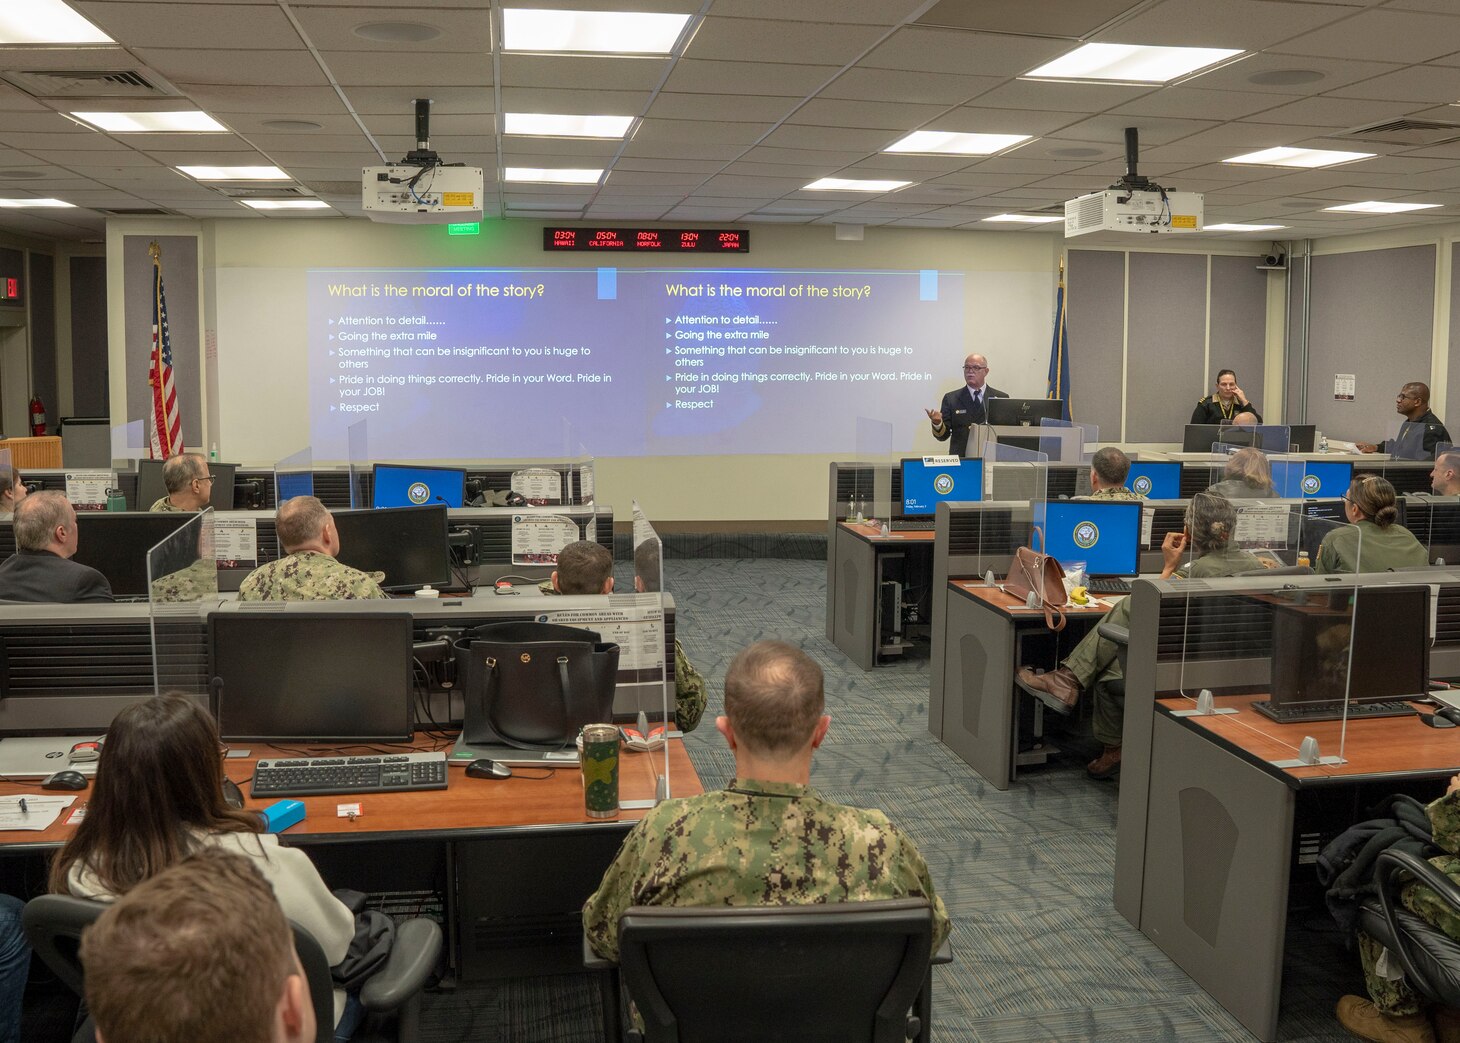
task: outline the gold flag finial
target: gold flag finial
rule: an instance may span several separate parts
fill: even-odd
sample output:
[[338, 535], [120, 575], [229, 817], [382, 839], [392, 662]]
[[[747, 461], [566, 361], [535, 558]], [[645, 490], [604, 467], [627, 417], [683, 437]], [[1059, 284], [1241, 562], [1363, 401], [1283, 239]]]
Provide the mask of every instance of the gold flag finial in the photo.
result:
[[154, 263], [159, 263], [161, 250], [159, 243], [153, 240], [149, 245], [148, 250], [149, 256]]

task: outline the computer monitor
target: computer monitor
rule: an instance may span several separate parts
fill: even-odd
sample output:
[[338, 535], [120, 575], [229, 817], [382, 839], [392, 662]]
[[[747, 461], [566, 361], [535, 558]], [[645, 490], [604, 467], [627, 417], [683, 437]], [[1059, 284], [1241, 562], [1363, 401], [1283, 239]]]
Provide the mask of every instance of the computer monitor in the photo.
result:
[[452, 581], [448, 535], [447, 507], [437, 504], [428, 506], [334, 511], [333, 516], [340, 539], [339, 561], [361, 571], [386, 573], [382, 587], [387, 590], [408, 590], [429, 584], [439, 588], [449, 586]]
[[1050, 502], [1045, 505], [1043, 524], [1046, 552], [1062, 563], [1084, 561], [1088, 576], [1133, 576], [1138, 575], [1142, 513], [1142, 504], [1134, 501], [1071, 500]]
[[1181, 463], [1174, 461], [1133, 461], [1124, 486], [1145, 498], [1163, 500], [1180, 498]]
[[977, 501], [983, 498], [983, 460], [976, 458], [962, 459], [952, 464], [926, 464], [922, 458], [903, 459], [901, 466], [902, 515], [914, 517], [934, 515], [938, 501]]
[[1290, 498], [1339, 498], [1347, 493], [1352, 480], [1353, 469], [1351, 462], [1325, 461], [1273, 460], [1271, 466], [1274, 487], [1279, 497]]
[[77, 512], [78, 528], [78, 548], [71, 560], [97, 569], [106, 577], [114, 595], [118, 597], [146, 597], [149, 593], [147, 566], [148, 551], [197, 517], [191, 513], [169, 512]]
[[1064, 400], [1040, 398], [1036, 399], [990, 398], [986, 402], [987, 423], [994, 426], [1038, 426], [1043, 419], [1058, 420], [1064, 417]]
[[1429, 587], [1421, 585], [1372, 586], [1338, 591], [1335, 599], [1309, 596], [1306, 604], [1280, 604], [1274, 607], [1271, 698], [1275, 705], [1320, 700], [1344, 700], [1358, 703], [1417, 697], [1426, 693], [1429, 677], [1429, 653], [1432, 637]]
[[290, 499], [301, 496], [314, 496], [312, 472], [306, 471], [298, 472], [276, 472], [275, 476], [276, 494], [276, 502], [281, 504]]
[[[162, 475], [164, 461], [152, 460], [139, 460], [138, 465], [138, 476], [136, 510], [148, 511], [152, 504], [168, 494]], [[235, 474], [238, 464], [209, 461], [207, 472], [215, 477], [211, 485], [209, 505], [219, 511], [235, 509]]]
[[210, 700], [222, 737], [228, 741], [287, 742], [405, 742], [412, 737], [412, 616], [408, 613], [304, 612], [252, 607], [234, 612], [213, 612], [208, 620]]
[[1290, 450], [1296, 452], [1311, 453], [1315, 451], [1316, 425], [1310, 424], [1296, 424], [1288, 426], [1289, 434]]
[[376, 463], [373, 470], [373, 508], [407, 507], [436, 503], [455, 508], [463, 507], [466, 474], [464, 469], [456, 468], [385, 464]]

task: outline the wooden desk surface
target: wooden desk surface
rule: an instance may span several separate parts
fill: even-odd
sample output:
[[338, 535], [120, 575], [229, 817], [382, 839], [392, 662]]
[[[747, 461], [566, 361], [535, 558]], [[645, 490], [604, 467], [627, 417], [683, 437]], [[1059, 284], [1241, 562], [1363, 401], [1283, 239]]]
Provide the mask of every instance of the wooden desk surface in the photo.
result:
[[[1355, 720], [1280, 724], [1249, 708], [1251, 703], [1267, 697], [1262, 694], [1218, 697], [1217, 706], [1238, 708], [1238, 714], [1175, 718], [1186, 725], [1208, 733], [1251, 762], [1284, 779], [1295, 788], [1328, 782], [1350, 782], [1359, 778], [1390, 775], [1445, 777], [1460, 770], [1460, 729], [1433, 729], [1414, 716]], [[1270, 762], [1297, 758], [1297, 750], [1304, 736], [1316, 737], [1323, 756], [1343, 755], [1345, 763], [1276, 769]], [[1159, 710], [1194, 709], [1195, 701], [1177, 697], [1156, 700]]]
[[852, 534], [871, 543], [930, 542], [934, 540], [934, 532], [932, 528], [925, 530], [911, 530], [891, 532], [886, 536], [881, 535], [881, 521], [876, 524], [843, 522], [837, 524]]
[[[1004, 592], [997, 587], [988, 586], [982, 579], [958, 579], [949, 581], [949, 586], [958, 593], [981, 602], [1011, 618], [1043, 618], [1043, 611], [1039, 609], [1030, 609], [1022, 600]], [[1085, 606], [1072, 605], [1061, 606], [1066, 616], [1077, 617], [1101, 616], [1110, 610], [1108, 605], [1093, 602]]]
[[[559, 766], [554, 770], [516, 767], [512, 778], [504, 780], [466, 778], [464, 767], [449, 766], [447, 790], [302, 797], [306, 808], [306, 818], [279, 835], [287, 841], [320, 843], [391, 839], [467, 839], [479, 835], [525, 830], [621, 827], [644, 816], [645, 810], [623, 810], [615, 819], [592, 819], [585, 815], [581, 775], [576, 765]], [[623, 752], [620, 761], [620, 800], [652, 800], [657, 774], [664, 772], [664, 750], [651, 753]], [[85, 804], [92, 789], [80, 791], [43, 791], [48, 795], [75, 796], [78, 800], [45, 832], [0, 831], [0, 847], [11, 852], [57, 847], [69, 837], [75, 828], [66, 824], [75, 809]], [[226, 760], [226, 771], [244, 793], [246, 808], [262, 808], [282, 798], [254, 799], [247, 794], [257, 758], [292, 756], [260, 744], [249, 744], [251, 757]], [[704, 791], [680, 740], [670, 741], [670, 786], [674, 797], [696, 795]], [[0, 796], [42, 794], [38, 781], [0, 782]], [[362, 814], [354, 820], [337, 816], [337, 804], [360, 803]], [[417, 740], [419, 749], [432, 749], [430, 742]], [[355, 756], [362, 753], [357, 746], [350, 749]]]

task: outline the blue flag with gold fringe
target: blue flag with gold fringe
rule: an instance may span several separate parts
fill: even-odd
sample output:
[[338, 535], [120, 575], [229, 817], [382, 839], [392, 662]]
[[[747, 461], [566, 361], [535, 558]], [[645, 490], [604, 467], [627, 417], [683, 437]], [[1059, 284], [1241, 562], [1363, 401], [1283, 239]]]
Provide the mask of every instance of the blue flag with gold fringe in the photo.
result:
[[1048, 376], [1047, 399], [1063, 401], [1062, 418], [1067, 421], [1072, 420], [1069, 361], [1069, 346], [1066, 319], [1064, 266], [1061, 262], [1054, 318], [1054, 325]]

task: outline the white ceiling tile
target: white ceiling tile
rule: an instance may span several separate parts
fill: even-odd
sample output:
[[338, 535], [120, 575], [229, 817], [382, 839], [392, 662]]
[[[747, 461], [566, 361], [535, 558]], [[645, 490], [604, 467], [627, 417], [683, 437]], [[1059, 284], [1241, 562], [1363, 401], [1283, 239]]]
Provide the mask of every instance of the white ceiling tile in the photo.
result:
[[711, 160], [688, 160], [681, 158], [668, 159], [646, 158], [626, 155], [615, 164], [615, 171], [626, 170], [673, 171], [710, 174], [719, 171], [725, 164]]
[[1332, 92], [1333, 96], [1424, 103], [1460, 101], [1460, 68], [1430, 65], [1402, 69], [1338, 88]]
[[786, 118], [803, 100], [797, 97], [671, 93], [657, 94], [648, 113], [649, 117], [657, 119], [764, 122], [768, 124]]
[[[1191, 85], [1205, 89], [1219, 89], [1284, 94], [1301, 97], [1332, 90], [1340, 86], [1397, 70], [1402, 64], [1373, 61], [1360, 61], [1276, 53], [1258, 53], [1232, 64], [1202, 75], [1191, 81]], [[1306, 78], [1301, 83], [1268, 82], [1271, 78], [1286, 82], [1296, 72], [1302, 72]]]
[[1002, 78], [991, 76], [960, 75], [862, 67], [858, 66], [845, 71], [820, 93], [820, 97], [870, 101], [898, 101], [908, 103], [943, 105], [957, 105], [982, 95], [999, 84]]
[[[389, 54], [393, 60], [409, 64], [416, 55], [434, 60], [436, 55], [454, 52], [470, 52], [485, 56], [491, 48], [490, 15], [486, 8], [453, 10], [431, 5], [398, 8], [394, 10], [309, 6], [301, 5], [291, 7], [310, 41], [320, 51], [368, 51]], [[440, 36], [424, 42], [402, 42], [371, 40], [353, 32], [358, 26], [382, 22], [400, 22], [426, 25], [440, 30]]]
[[302, 49], [302, 40], [279, 7], [222, 3], [210, 4], [195, 17], [180, 17], [176, 4], [137, 2], [133, 0], [74, 0], [72, 5], [120, 44], [130, 47], [169, 48], [216, 48], [223, 40], [236, 49]]
[[584, 90], [647, 91], [657, 86], [668, 65], [668, 59], [504, 54], [500, 62], [502, 87], [529, 87], [574, 88]]
[[261, 78], [264, 69], [271, 84], [297, 86], [323, 86], [327, 80], [314, 58], [305, 50], [285, 51], [281, 50], [161, 49], [148, 47], [134, 50], [141, 59], [174, 83], [221, 85], [249, 85]]
[[750, 94], [805, 97], [835, 74], [838, 66], [818, 64], [777, 64], [755, 61], [715, 61], [686, 58], [676, 62], [662, 89], [675, 93]]
[[752, 52], [759, 61], [796, 64], [812, 59], [819, 64], [844, 65], [854, 60], [881, 37], [885, 30], [878, 27], [807, 21], [762, 21], [711, 16], [703, 21], [687, 49], [686, 56], [697, 59], [738, 60]]
[[1079, 3], [1070, 3], [1066, 0], [940, 0], [917, 20], [923, 24], [949, 26], [990, 32], [1049, 36], [1084, 37], [1106, 22], [1142, 5], [1136, 0], [1083, 0]]
[[862, 150], [866, 153], [880, 151], [902, 135], [891, 131], [805, 126], [784, 124], [774, 130], [764, 139], [764, 143], [771, 146], [801, 149]]
[[771, 164], [793, 164], [817, 166], [842, 166], [865, 158], [868, 154], [867, 150], [825, 150], [777, 147], [762, 145], [747, 151], [738, 158], [752, 162], [761, 162]]
[[1363, 11], [1346, 20], [1283, 43], [1279, 49], [1286, 54], [1412, 63], [1427, 61], [1454, 52], [1460, 35], [1460, 25], [1454, 17], [1415, 13], [1387, 9]]
[[929, 129], [956, 132], [1045, 135], [1075, 123], [1089, 114], [1078, 112], [1060, 112], [987, 108], [975, 105], [959, 107], [940, 116], [928, 125]]
[[[601, 165], [613, 157], [623, 143], [618, 140], [526, 137], [522, 136], [505, 136], [501, 139], [504, 152], [524, 153], [529, 152], [544, 156], [555, 157], [555, 165], [571, 165], [568, 160], [575, 157]], [[485, 139], [484, 143], [490, 148], [491, 139]], [[459, 158], [453, 153], [451, 159]]]
[[1065, 112], [1101, 112], [1151, 93], [1154, 87], [1134, 85], [1054, 82], [1013, 79], [973, 99], [973, 104], [979, 107]]
[[975, 33], [958, 30], [904, 27], [858, 62], [860, 66], [944, 73], [965, 73], [975, 70], [979, 75], [1018, 76], [1075, 48], [1073, 41]]
[[[1149, 116], [1204, 119], [1223, 121], [1258, 117], [1251, 115], [1285, 104], [1285, 98], [1264, 93], [1197, 89], [1192, 87], [1170, 87], [1121, 105], [1113, 110], [1116, 114], [1143, 117]], [[1290, 120], [1276, 120], [1275, 122], [1293, 122]]]
[[[596, 114], [637, 116], [641, 114], [651, 95], [648, 91], [620, 91], [541, 87], [516, 87], [504, 86], [501, 90], [501, 107], [504, 112], [592, 115]], [[491, 111], [492, 99], [490, 92], [480, 92], [477, 96], [479, 104], [485, 106], [478, 111]]]
[[625, 157], [703, 160], [717, 160], [721, 164], [740, 157], [745, 152], [745, 146], [708, 143], [687, 146], [682, 143], [648, 140], [640, 140], [636, 138], [626, 145], [624, 151]]
[[[367, 52], [331, 51], [322, 53], [322, 58], [336, 81], [348, 91], [351, 87], [389, 85], [412, 86], [417, 87], [416, 96], [421, 96], [421, 71], [415, 62], [407, 61], [397, 62], [383, 61], [379, 54]], [[489, 56], [481, 54], [439, 53], [431, 56], [431, 82], [448, 85], [486, 88], [492, 84], [492, 68]]]
[[691, 144], [724, 144], [748, 146], [758, 140], [770, 130], [772, 124], [765, 122], [759, 123], [719, 122], [655, 119], [644, 119], [633, 137], [634, 143], [639, 144], [681, 142]]
[[[1414, 103], [1371, 101], [1334, 97], [1319, 97], [1295, 101], [1253, 116], [1247, 122], [1251, 123], [1302, 124], [1313, 127], [1350, 128], [1393, 119], [1410, 114], [1416, 107]], [[1371, 149], [1355, 149], [1359, 151], [1374, 151]]]
[[[433, 141], [438, 137], [463, 136], [493, 136], [496, 130], [494, 115], [480, 113], [468, 114], [452, 114], [433, 111], [429, 123], [429, 132]], [[368, 133], [377, 137], [392, 136], [414, 139], [415, 130], [414, 111], [407, 111], [385, 114], [378, 113], [361, 116], [362, 120]]]
[[849, 23], [886, 26], [901, 22], [923, 6], [923, 0], [798, 0], [793, 5], [781, 0], [715, 0], [714, 13], [719, 16], [768, 20], [794, 20]]
[[219, 85], [183, 82], [178, 84], [199, 107], [230, 123], [232, 114], [270, 113], [282, 118], [307, 118], [316, 114], [339, 115], [347, 112], [335, 91], [327, 86]]
[[1171, 46], [1199, 46], [1254, 51], [1267, 49], [1293, 37], [1318, 29], [1353, 14], [1353, 8], [1321, 3], [1290, 4], [1258, 0], [1221, 0], [1220, 4], [1206, 0], [1165, 0], [1089, 37], [1098, 42]]
[[788, 118], [789, 124], [885, 130], [908, 132], [942, 116], [948, 109], [943, 106], [825, 99], [816, 98], [809, 101]]
[[723, 173], [755, 176], [800, 178], [803, 183], [827, 175], [828, 164], [774, 164], [736, 161], [724, 166]]

